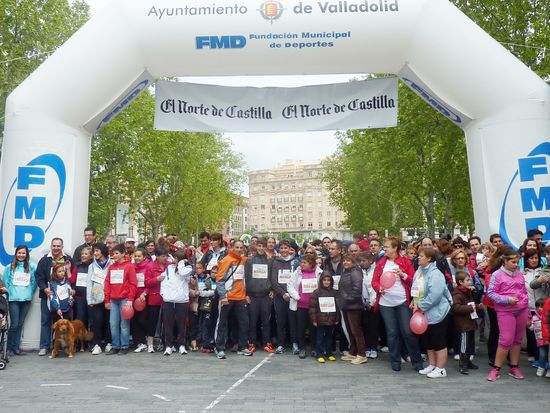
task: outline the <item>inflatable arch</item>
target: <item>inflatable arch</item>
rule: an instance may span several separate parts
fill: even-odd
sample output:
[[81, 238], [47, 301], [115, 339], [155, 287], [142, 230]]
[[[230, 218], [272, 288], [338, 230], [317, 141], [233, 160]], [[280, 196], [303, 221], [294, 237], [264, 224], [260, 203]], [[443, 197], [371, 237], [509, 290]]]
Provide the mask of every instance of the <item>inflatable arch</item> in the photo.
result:
[[395, 73], [419, 95], [465, 131], [466, 137], [477, 232], [485, 238], [492, 232], [501, 232], [507, 241], [517, 246], [524, 239], [527, 228], [540, 228], [550, 241], [550, 87], [446, 0], [378, 0], [280, 1], [208, 0], [190, 1], [120, 0], [112, 3], [99, 15], [95, 16], [9, 96], [6, 111], [6, 126], [1, 167], [0, 263], [5, 266], [10, 260], [16, 244], [26, 243], [38, 254], [46, 249], [52, 236], [62, 236], [69, 251], [81, 242], [82, 229], [87, 223], [91, 136], [120, 112], [143, 90], [160, 76], [214, 76], [359, 73]]

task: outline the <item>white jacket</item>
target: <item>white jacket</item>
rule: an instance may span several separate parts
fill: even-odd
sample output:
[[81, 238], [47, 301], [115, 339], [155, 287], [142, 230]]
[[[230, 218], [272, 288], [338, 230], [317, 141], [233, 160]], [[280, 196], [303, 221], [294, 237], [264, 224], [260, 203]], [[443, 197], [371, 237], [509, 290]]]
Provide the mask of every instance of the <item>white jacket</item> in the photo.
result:
[[373, 263], [367, 270], [363, 269], [363, 277], [362, 294], [362, 298], [363, 304], [370, 304], [372, 307], [375, 304], [377, 295], [375, 291], [372, 286], [372, 281], [376, 265]]
[[[289, 309], [293, 311], [297, 311], [298, 306], [298, 302], [300, 298], [299, 292], [299, 288], [302, 278], [302, 271], [300, 265], [292, 274], [288, 284], [287, 285], [287, 291], [290, 297]], [[322, 273], [322, 271], [317, 265], [315, 269], [317, 284]]]
[[164, 272], [165, 279], [161, 282], [160, 289], [160, 293], [164, 301], [174, 303], [184, 303], [189, 302], [189, 282], [193, 271], [191, 266], [185, 264], [185, 261], [180, 261], [177, 266], [174, 264], [169, 265]]

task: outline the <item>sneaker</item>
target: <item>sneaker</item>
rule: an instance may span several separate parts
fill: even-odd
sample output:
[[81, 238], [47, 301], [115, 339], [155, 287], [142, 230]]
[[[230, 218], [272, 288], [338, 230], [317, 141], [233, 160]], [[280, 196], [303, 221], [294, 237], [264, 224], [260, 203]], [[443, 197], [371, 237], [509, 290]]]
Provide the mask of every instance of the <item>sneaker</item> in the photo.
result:
[[500, 373], [500, 369], [494, 368], [488, 373], [487, 380], [492, 382], [497, 381], [501, 377]]
[[547, 369], [545, 376], [546, 378], [550, 378], [550, 368], [548, 371]]
[[460, 354], [455, 354], [453, 358], [455, 358], [453, 359], [459, 361], [460, 359]]
[[179, 348], [179, 353], [182, 355], [188, 354], [188, 353], [185, 346], [184, 345], [180, 345]]
[[329, 355], [331, 356], [328, 356], [328, 360], [331, 361], [336, 361], [336, 359], [333, 355]]
[[511, 367], [508, 373], [508, 375], [514, 378], [519, 380], [523, 380], [524, 378], [523, 374], [521, 372], [518, 367]]
[[368, 358], [364, 356], [357, 355], [355, 359], [351, 361], [351, 364], [356, 365], [358, 365], [363, 364], [368, 362]]
[[545, 369], [541, 367], [538, 367], [536, 371], [536, 376], [539, 377], [543, 377], [545, 374]]
[[147, 349], [148, 347], [144, 344], [140, 343], [134, 351], [135, 353], [139, 353]]
[[535, 361], [535, 357], [531, 356], [530, 356], [527, 358], [528, 362], [533, 362]]
[[306, 350], [305, 349], [301, 349], [299, 352], [299, 358], [301, 359], [305, 359], [307, 356]]
[[238, 351], [237, 354], [240, 355], [247, 356], [251, 356], [254, 354], [248, 348], [244, 348], [244, 349]]
[[351, 361], [355, 359], [356, 357], [357, 356], [353, 356], [349, 354], [347, 355], [345, 355], [341, 357], [341, 360], [344, 361]]
[[427, 374], [427, 377], [430, 378], [436, 379], [439, 378], [443, 378], [447, 376], [445, 368], [441, 369], [442, 368], [435, 367], [434, 370]]
[[372, 359], [376, 359], [378, 356], [377, 352], [376, 350], [372, 350], [368, 353], [370, 353], [367, 357]]
[[263, 349], [265, 352], [270, 353], [274, 353], [275, 351], [275, 349], [274, 349], [272, 344], [271, 343], [267, 343], [265, 347]]
[[381, 347], [380, 351], [383, 353], [387, 353], [389, 352], [389, 348], [386, 346], [382, 347]]
[[93, 347], [92, 351], [92, 355], [97, 355], [102, 353], [102, 351], [101, 347], [97, 344]]
[[432, 365], [429, 365], [423, 369], [419, 370], [418, 373], [422, 375], [426, 375], [432, 372], [436, 367]]
[[172, 352], [172, 347], [167, 347], [164, 352], [165, 357], [166, 356], [170, 356], [171, 355], [173, 351]]
[[106, 349], [105, 354], [106, 356], [110, 355], [119, 354], [117, 353], [121, 350], [117, 349], [111, 347], [111, 349], [107, 351]]
[[317, 361], [320, 363], [325, 363], [326, 361], [324, 357], [320, 357], [316, 359], [318, 360]]
[[345, 350], [341, 352], [343, 356], [348, 356], [350, 355], [349, 351]]
[[38, 353], [38, 356], [43, 356], [47, 355], [47, 349], [40, 349]]
[[278, 346], [275, 351], [276, 354], [283, 354], [284, 352], [284, 347], [282, 346]]
[[128, 354], [128, 350], [127, 348], [123, 348], [119, 350], [118, 355], [126, 355]]
[[217, 358], [220, 359], [226, 359], [225, 351], [221, 350], [219, 351], [217, 351]]
[[249, 344], [248, 346], [248, 350], [253, 353], [256, 351], [256, 346], [253, 344]]
[[300, 352], [300, 350], [297, 343], [293, 343], [292, 348], [293, 353], [294, 355], [298, 355]]
[[105, 352], [109, 352], [112, 348], [112, 344], [111, 343], [107, 343], [107, 345], [105, 347]]
[[148, 344], [150, 345], [147, 345], [147, 352], [150, 353], [155, 353], [154, 346], [152, 344]]

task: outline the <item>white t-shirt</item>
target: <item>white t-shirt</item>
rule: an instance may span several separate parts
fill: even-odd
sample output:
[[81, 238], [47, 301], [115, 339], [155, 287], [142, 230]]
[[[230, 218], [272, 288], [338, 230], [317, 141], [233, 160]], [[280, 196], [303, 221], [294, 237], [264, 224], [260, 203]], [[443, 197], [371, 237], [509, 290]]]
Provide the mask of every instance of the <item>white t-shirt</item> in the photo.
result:
[[[381, 305], [389, 307], [394, 307], [403, 304], [407, 298], [405, 289], [402, 283], [398, 278], [392, 287], [386, 290], [384, 294], [381, 295], [379, 303]], [[392, 260], [388, 259], [384, 267], [383, 272], [392, 271], [399, 268], [397, 264]]]

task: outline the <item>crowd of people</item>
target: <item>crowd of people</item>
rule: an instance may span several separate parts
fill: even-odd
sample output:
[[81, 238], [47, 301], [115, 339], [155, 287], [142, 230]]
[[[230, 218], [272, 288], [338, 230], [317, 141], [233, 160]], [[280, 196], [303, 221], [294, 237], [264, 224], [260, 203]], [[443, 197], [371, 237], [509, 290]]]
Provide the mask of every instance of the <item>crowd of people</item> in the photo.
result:
[[[353, 234], [353, 241], [345, 242], [327, 237], [298, 246], [294, 240], [252, 237], [248, 246], [242, 240], [227, 240], [220, 234], [201, 233], [198, 246], [187, 246], [173, 234], [136, 245], [134, 238], [118, 244], [113, 236], [99, 243], [94, 227], [84, 229], [84, 242], [70, 255], [65, 252], [62, 238], [52, 238], [49, 252], [35, 264], [31, 262], [27, 245], [17, 246], [12, 264], [5, 268], [0, 289], [8, 297], [10, 324], [7, 344], [10, 355], [20, 355], [21, 330], [37, 287], [41, 306], [40, 356], [48, 355], [52, 344], [52, 323], [60, 319], [79, 319], [94, 333], [89, 348], [93, 355], [126, 355], [131, 347], [135, 353], [187, 354], [189, 350], [215, 354], [218, 359], [225, 359], [227, 351], [250, 357], [257, 351], [280, 354], [290, 351], [302, 360], [312, 356], [319, 363], [333, 362], [339, 359], [358, 366], [378, 357], [380, 351], [389, 353], [390, 368], [398, 372], [406, 362], [420, 374], [436, 379], [447, 377], [448, 355], [453, 354], [462, 375], [479, 368], [474, 364], [477, 344], [486, 342], [490, 368], [487, 380], [496, 382], [505, 363], [509, 365], [508, 374], [517, 379], [525, 378], [519, 368], [521, 348], [526, 335], [528, 359], [536, 369], [536, 375], [550, 377], [549, 355], [550, 293], [550, 245], [544, 246], [542, 232], [532, 229], [518, 251], [504, 243], [500, 234], [493, 234], [487, 243], [475, 235], [468, 239], [444, 237], [434, 240], [429, 237], [407, 244], [394, 237], [381, 238], [376, 230]], [[417, 322], [427, 325], [420, 332], [414, 327]]]

